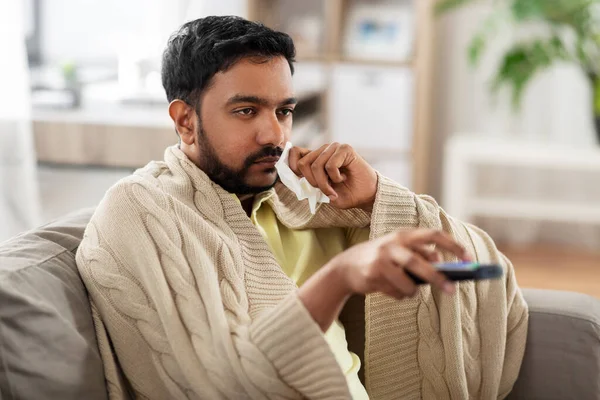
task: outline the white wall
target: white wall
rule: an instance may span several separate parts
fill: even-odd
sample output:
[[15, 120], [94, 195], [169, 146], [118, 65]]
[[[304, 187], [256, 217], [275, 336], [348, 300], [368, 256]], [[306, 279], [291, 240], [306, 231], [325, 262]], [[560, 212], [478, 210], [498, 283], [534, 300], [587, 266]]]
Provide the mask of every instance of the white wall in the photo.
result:
[[36, 174], [36, 167], [30, 116], [29, 78], [27, 72], [27, 59], [25, 45], [25, 26], [22, 5], [19, 0], [1, 0], [0, 6], [0, 76], [0, 242], [7, 239], [20, 232], [32, 228], [40, 222], [40, 215]]
[[184, 21], [207, 15], [225, 15], [229, 14], [246, 15], [246, 0], [241, 0], [41, 0], [42, 47], [44, 59], [50, 62], [60, 62], [68, 60], [79, 61], [116, 61], [119, 49], [132, 43], [147, 48], [148, 52], [161, 53], [170, 34], [176, 30]]
[[50, 62], [61, 62], [65, 60], [85, 61], [106, 60], [116, 60], [118, 46], [125, 40], [142, 31], [146, 18], [147, 11], [146, 0], [129, 0], [125, 1], [115, 0], [41, 0], [41, 42], [44, 59]]
[[[204, 0], [202, 6], [202, 15], [236, 15], [246, 17], [248, 13], [247, 6], [247, 0]], [[198, 0], [190, 0], [194, 3]], [[192, 4], [191, 9], [194, 7]]]

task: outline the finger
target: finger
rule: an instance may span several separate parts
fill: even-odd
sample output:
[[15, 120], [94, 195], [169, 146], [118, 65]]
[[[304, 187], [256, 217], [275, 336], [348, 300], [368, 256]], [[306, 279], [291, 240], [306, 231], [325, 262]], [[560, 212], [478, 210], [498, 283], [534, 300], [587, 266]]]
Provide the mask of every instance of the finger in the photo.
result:
[[401, 299], [407, 297], [411, 297], [415, 296], [418, 292], [418, 287], [416, 283], [407, 275], [403, 269], [399, 267], [394, 265], [390, 265], [383, 274], [384, 278], [392, 285], [396, 294], [392, 296]]
[[298, 163], [298, 168], [300, 172], [300, 176], [305, 177], [310, 184], [315, 187], [318, 186], [313, 174], [311, 167], [313, 163], [317, 158], [329, 145], [323, 145], [318, 149], [310, 152], [301, 157]]
[[340, 169], [344, 164], [346, 158], [347, 152], [346, 148], [343, 146], [338, 146], [333, 155], [329, 159], [325, 165], [325, 169], [329, 177], [333, 183], [338, 184], [342, 183], [346, 177], [341, 174]]
[[448, 280], [445, 275], [440, 272], [417, 252], [411, 252], [410, 256], [406, 256], [406, 249], [398, 246], [392, 246], [390, 249], [392, 256], [395, 260], [399, 260], [404, 264], [400, 264], [403, 268], [422, 280], [429, 283], [433, 286], [438, 288], [450, 294], [454, 293], [454, 285], [450, 282]]
[[387, 281], [392, 286], [401, 293], [406, 296], [412, 296], [416, 294], [417, 290], [417, 286], [413, 280], [403, 271], [404, 265], [415, 257], [413, 252], [403, 247], [397, 246], [391, 246], [387, 249], [388, 259], [384, 264], [383, 276]]
[[325, 166], [338, 148], [339, 144], [335, 143], [332, 143], [319, 155], [311, 165], [311, 169], [316, 182], [319, 189], [333, 200], [337, 199], [337, 194], [331, 186], [329, 182], [329, 177], [325, 169]]
[[431, 263], [436, 263], [441, 261], [441, 257], [438, 251], [434, 250], [436, 249], [429, 248], [429, 246], [411, 246], [409, 248], [417, 253], [427, 261]]
[[449, 294], [454, 294], [454, 284], [448, 280], [446, 276], [440, 272], [430, 263], [418, 255], [410, 263], [405, 266], [405, 269], [424, 281], [429, 283], [433, 286]]
[[309, 153], [310, 153], [310, 150], [298, 147], [293, 147], [290, 149], [289, 156], [289, 164], [290, 168], [296, 175], [300, 175], [302, 173], [301, 172], [298, 167], [298, 161], [304, 156]]
[[430, 244], [435, 244], [437, 247], [450, 252], [455, 255], [460, 259], [470, 262], [471, 258], [465, 248], [456, 241], [447, 233], [437, 230], [415, 230], [409, 234], [406, 244], [408, 244], [411, 248], [415, 246], [420, 246]]

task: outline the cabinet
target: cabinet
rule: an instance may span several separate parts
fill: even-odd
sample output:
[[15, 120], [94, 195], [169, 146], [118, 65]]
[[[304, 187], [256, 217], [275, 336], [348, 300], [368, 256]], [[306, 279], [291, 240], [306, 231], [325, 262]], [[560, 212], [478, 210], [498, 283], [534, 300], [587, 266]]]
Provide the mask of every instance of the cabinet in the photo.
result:
[[412, 145], [413, 116], [412, 87], [412, 71], [408, 68], [381, 67], [341, 63], [333, 65], [329, 103], [331, 138], [335, 141], [348, 143], [360, 151], [374, 152], [385, 147], [386, 151], [398, 151], [399, 156], [410, 152]]

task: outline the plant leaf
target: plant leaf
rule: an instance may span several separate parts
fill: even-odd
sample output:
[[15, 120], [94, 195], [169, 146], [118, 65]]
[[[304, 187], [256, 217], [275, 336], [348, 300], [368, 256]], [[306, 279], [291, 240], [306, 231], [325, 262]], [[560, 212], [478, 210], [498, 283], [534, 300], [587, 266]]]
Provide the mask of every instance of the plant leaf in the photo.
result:
[[591, 81], [592, 85], [594, 104], [594, 108], [593, 110], [596, 117], [600, 116], [600, 79], [596, 78]]
[[486, 47], [486, 36], [480, 33], [474, 36], [468, 48], [468, 58], [471, 65], [476, 65], [480, 59]]
[[587, 31], [593, 23], [592, 5], [600, 2], [599, 0], [512, 0], [512, 4], [511, 8], [516, 21], [542, 21], [551, 25], [558, 26], [568, 26], [577, 32], [582, 33]]
[[549, 39], [536, 39], [532, 41], [519, 43], [512, 47], [504, 56], [492, 84], [492, 89], [495, 93], [504, 85], [508, 86], [511, 91], [512, 105], [515, 110], [519, 108], [521, 104], [524, 91], [533, 78], [541, 71], [549, 67], [558, 60], [569, 60], [569, 55], [559, 37], [554, 36]]
[[498, 10], [487, 17], [473, 38], [472, 38], [468, 48], [468, 59], [471, 65], [475, 65], [478, 63], [487, 47], [488, 40], [498, 35], [500, 29], [511, 17], [509, 10], [500, 8]]

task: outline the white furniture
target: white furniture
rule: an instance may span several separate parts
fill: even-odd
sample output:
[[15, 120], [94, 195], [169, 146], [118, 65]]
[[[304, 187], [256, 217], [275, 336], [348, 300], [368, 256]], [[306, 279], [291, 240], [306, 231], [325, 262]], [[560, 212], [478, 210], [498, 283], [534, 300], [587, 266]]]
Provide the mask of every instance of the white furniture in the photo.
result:
[[339, 63], [333, 67], [329, 107], [330, 113], [331, 136], [333, 141], [348, 143], [359, 150], [370, 151], [384, 150], [410, 153], [412, 147], [413, 123], [412, 113], [413, 107], [412, 70], [408, 68], [381, 67]]
[[486, 138], [474, 135], [463, 135], [450, 138], [446, 146], [444, 160], [444, 189], [442, 206], [454, 217], [468, 222], [477, 216], [559, 222], [570, 222], [600, 224], [600, 204], [591, 202], [586, 204], [548, 199], [535, 200], [506, 197], [478, 197], [474, 185], [474, 172], [480, 166], [518, 167], [524, 170], [533, 168], [551, 171], [563, 171], [597, 173], [600, 183], [600, 151], [599, 147], [583, 148], [563, 145], [503, 139]]

